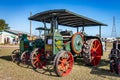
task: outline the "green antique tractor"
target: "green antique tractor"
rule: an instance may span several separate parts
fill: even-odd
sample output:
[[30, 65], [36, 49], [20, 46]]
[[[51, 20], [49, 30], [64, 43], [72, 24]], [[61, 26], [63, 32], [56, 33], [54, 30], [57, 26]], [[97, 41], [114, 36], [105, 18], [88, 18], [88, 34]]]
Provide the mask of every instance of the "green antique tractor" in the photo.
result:
[[[44, 26], [44, 42], [42, 43], [43, 47], [39, 48], [35, 48], [31, 53], [30, 55], [31, 63], [34, 68], [38, 68], [42, 69], [43, 68], [49, 64], [53, 64], [54, 69], [56, 74], [59, 76], [64, 76], [68, 75], [71, 71], [74, 64], [74, 57], [80, 56], [80, 54], [83, 58], [86, 64], [87, 64], [95, 66], [99, 64], [103, 53], [102, 46], [100, 38], [93, 36], [87, 36], [84, 32], [84, 27], [91, 26], [96, 26], [100, 25], [100, 29], [102, 25], [103, 26], [106, 26], [106, 24], [104, 24], [95, 20], [79, 15], [64, 9], [60, 9], [58, 10], [52, 10], [41, 12], [37, 14], [30, 17], [29, 16], [29, 20], [40, 21], [38, 22], [43, 22]], [[65, 30], [67, 31], [61, 31], [58, 26], [59, 25], [61, 25], [69, 27], [73, 27], [77, 29], [77, 31], [74, 35], [72, 31]], [[49, 33], [46, 32], [47, 30], [46, 22], [50, 24], [50, 28]], [[79, 27], [82, 27], [82, 32], [79, 31]]]
[[30, 51], [32, 47], [30, 47], [29, 43], [31, 42], [27, 39], [27, 35], [25, 34], [23, 34], [19, 36], [20, 42], [20, 46], [19, 44], [20, 49], [17, 49], [13, 51], [11, 57], [12, 57], [12, 61], [17, 63], [18, 65], [21, 61], [21, 57], [22, 58], [22, 62], [25, 63], [29, 63], [26, 61], [30, 60], [29, 57], [29, 53], [30, 55], [29, 51]]
[[44, 46], [42, 45], [43, 41], [42, 39], [38, 39], [31, 41], [27, 39], [27, 34], [21, 34], [19, 37], [20, 40], [19, 49], [14, 50], [12, 53], [11, 58], [12, 56], [12, 61], [17, 63], [17, 64], [21, 63], [26, 64], [30, 64], [30, 53], [31, 53], [33, 49], [38, 47], [41, 48], [41, 46]]
[[[34, 40], [30, 40], [27, 38], [27, 34], [19, 34], [19, 41], [20, 39], [19, 49], [14, 50], [12, 53], [11, 58], [12, 56], [12, 61], [17, 63], [18, 65], [19, 63], [28, 64], [29, 66], [30, 62], [30, 54], [32, 51], [33, 50], [36, 48], [40, 48], [44, 47], [44, 43], [43, 39], [39, 36], [39, 38]], [[38, 32], [43, 31], [45, 30], [43, 27], [42, 27], [37, 28], [35, 29], [40, 31]], [[46, 32], [49, 32], [50, 29], [46, 29], [46, 30]]]

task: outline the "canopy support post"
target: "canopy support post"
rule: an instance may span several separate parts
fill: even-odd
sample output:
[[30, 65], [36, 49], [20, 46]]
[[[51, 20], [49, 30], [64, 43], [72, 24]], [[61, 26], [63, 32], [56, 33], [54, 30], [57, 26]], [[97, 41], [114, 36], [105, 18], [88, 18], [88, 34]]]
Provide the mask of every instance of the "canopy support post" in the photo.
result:
[[85, 23], [84, 21], [83, 21], [82, 25], [83, 23], [82, 29], [82, 33], [84, 33], [84, 29]]
[[84, 32], [84, 25], [82, 28], [82, 32]]
[[99, 38], [101, 38], [101, 24], [99, 27]]
[[54, 47], [55, 41], [55, 30], [58, 29], [58, 25], [57, 18], [56, 14], [52, 14], [52, 16], [51, 21], [52, 19], [51, 23], [52, 35], [53, 33], [52, 38], [52, 51], [54, 55], [55, 53], [55, 45]]
[[44, 30], [45, 28], [44, 32], [44, 36], [46, 34], [46, 30], [47, 26], [46, 27], [45, 18], [43, 23], [44, 25]]
[[79, 27], [77, 27], [77, 32], [79, 32]]

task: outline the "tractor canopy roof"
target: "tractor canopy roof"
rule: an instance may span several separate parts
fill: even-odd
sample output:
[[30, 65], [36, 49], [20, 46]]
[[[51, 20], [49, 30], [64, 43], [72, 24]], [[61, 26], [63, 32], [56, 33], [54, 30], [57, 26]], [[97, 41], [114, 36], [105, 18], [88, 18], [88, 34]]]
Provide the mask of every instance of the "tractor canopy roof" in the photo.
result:
[[30, 17], [29, 16], [29, 20], [33, 20], [43, 22], [50, 23], [53, 16], [56, 16], [57, 18], [58, 25], [60, 25], [72, 27], [81, 27], [85, 26], [83, 27], [94, 26], [108, 26], [105, 24], [100, 22], [84, 16], [74, 13], [65, 9], [56, 9], [54, 10], [50, 10], [38, 13]]

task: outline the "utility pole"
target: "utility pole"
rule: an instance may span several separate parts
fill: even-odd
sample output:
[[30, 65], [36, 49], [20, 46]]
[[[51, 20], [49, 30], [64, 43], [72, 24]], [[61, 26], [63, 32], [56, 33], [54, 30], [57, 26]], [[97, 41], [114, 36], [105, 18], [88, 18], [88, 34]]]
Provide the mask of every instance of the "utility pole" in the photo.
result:
[[111, 37], [116, 38], [117, 36], [115, 23], [115, 16], [113, 16], [113, 25], [112, 30]]
[[[32, 29], [32, 21], [30, 19], [30, 37], [32, 33], [31, 27]], [[32, 16], [32, 12], [30, 12], [30, 18]]]

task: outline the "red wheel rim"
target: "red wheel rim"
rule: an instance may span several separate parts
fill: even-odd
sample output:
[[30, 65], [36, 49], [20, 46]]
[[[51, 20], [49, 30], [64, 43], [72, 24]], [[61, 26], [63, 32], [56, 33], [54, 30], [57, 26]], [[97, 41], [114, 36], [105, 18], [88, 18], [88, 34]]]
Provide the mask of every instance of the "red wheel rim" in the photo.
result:
[[71, 71], [73, 66], [74, 60], [72, 54], [70, 52], [66, 52], [59, 58], [58, 63], [58, 67], [57, 65], [58, 69], [57, 67], [58, 70], [57, 70], [60, 74], [60, 76], [64, 76], [68, 75]]
[[28, 63], [30, 60], [30, 53], [28, 52], [24, 52], [21, 56], [21, 62], [24, 64], [28, 64]]
[[43, 57], [44, 50], [38, 50], [34, 52], [32, 56], [32, 65], [36, 68], [44, 68], [42, 67], [46, 65], [46, 63], [41, 60], [42, 55]]
[[102, 54], [102, 45], [100, 41], [96, 39], [96, 40], [93, 41], [91, 51], [90, 49], [91, 53], [91, 64], [94, 66], [98, 65], [100, 62]]

